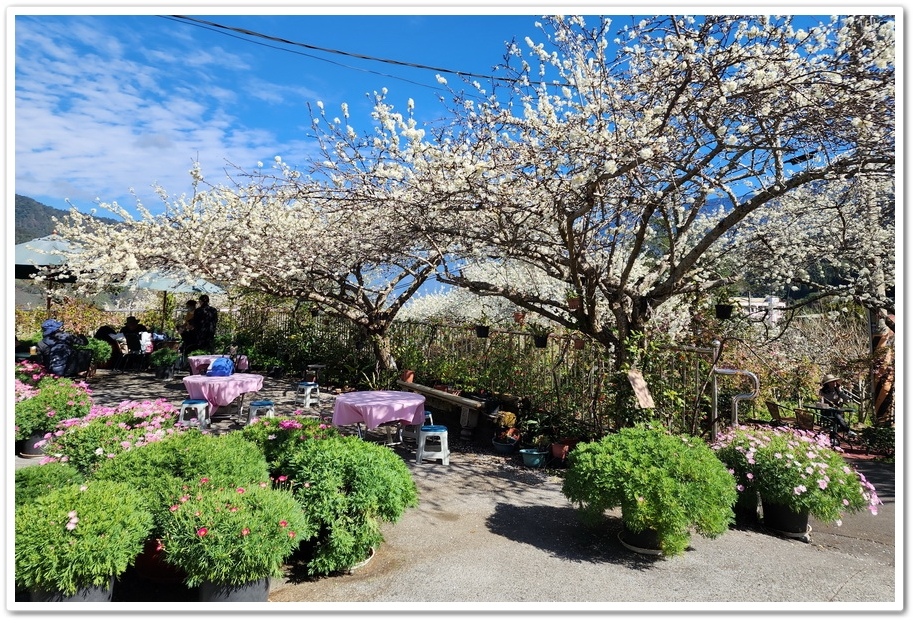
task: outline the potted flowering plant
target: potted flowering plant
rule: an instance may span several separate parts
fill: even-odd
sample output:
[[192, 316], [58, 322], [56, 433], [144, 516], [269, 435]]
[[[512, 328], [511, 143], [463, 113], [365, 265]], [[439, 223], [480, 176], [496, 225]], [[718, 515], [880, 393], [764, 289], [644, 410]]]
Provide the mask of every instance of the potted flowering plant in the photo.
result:
[[[28, 389], [27, 384], [18, 384], [15, 408], [15, 420], [16, 440], [25, 442], [33, 447], [23, 448], [23, 453], [33, 454], [37, 443], [39, 448], [45, 443], [39, 440], [55, 429], [58, 423], [67, 419], [83, 417], [88, 413], [91, 407], [90, 390], [84, 381], [75, 382], [70, 379], [51, 376], [45, 376], [38, 381], [33, 391]], [[41, 454], [41, 450], [36, 453]]]
[[74, 484], [84, 483], [85, 477], [74, 467], [66, 463], [47, 463], [36, 465], [30, 465], [15, 470], [15, 506], [18, 507], [54, 490]]
[[308, 519], [289, 490], [271, 487], [267, 482], [247, 486], [227, 487], [214, 485], [206, 478], [201, 478], [197, 483], [181, 485], [164, 517], [162, 542], [165, 561], [183, 570], [186, 574], [185, 583], [190, 587], [200, 586], [202, 601], [240, 600], [226, 595], [242, 589], [249, 596], [253, 589], [259, 597], [253, 599], [267, 601], [270, 577], [282, 577], [283, 564], [302, 541], [316, 534], [316, 525]]
[[[769, 506], [771, 518], [777, 512], [774, 506], [782, 506], [795, 513], [802, 513], [805, 524], [809, 514], [822, 521], [840, 521], [843, 514], [867, 508], [875, 515], [880, 503], [873, 486], [863, 475], [849, 465], [838, 451], [831, 447], [829, 438], [825, 435], [788, 428], [754, 428], [739, 426], [720, 435], [713, 446], [718, 457], [733, 475], [736, 489], [744, 494], [755, 493], [760, 497], [764, 513], [764, 522], [779, 530], [767, 517]], [[803, 524], [801, 532], [806, 532]]]
[[510, 411], [498, 411], [495, 422], [497, 428], [492, 441], [495, 450], [501, 454], [511, 454], [517, 449], [523, 434], [521, 429], [516, 426], [517, 418], [516, 414]]
[[144, 506], [141, 493], [126, 483], [97, 480], [56, 489], [18, 507], [15, 514], [15, 579], [18, 587], [31, 591], [33, 601], [110, 601], [115, 578], [122, 573], [140, 552], [153, 524], [152, 516]]
[[713, 538], [725, 533], [733, 516], [732, 507], [737, 496], [731, 475], [704, 441], [695, 437], [671, 434], [657, 424], [622, 429], [597, 441], [578, 444], [568, 455], [569, 467], [562, 489], [567, 498], [578, 506], [585, 521], [593, 524], [603, 519], [605, 510], [620, 507], [626, 529], [618, 535], [624, 546], [670, 555], [683, 553], [689, 545], [691, 527], [705, 537]]
[[254, 420], [241, 430], [240, 434], [246, 439], [257, 445], [263, 453], [272, 471], [276, 471], [281, 464], [283, 455], [293, 451], [307, 440], [317, 438], [326, 438], [340, 435], [339, 430], [331, 424], [311, 416], [303, 415], [300, 411], [296, 411], [292, 416], [267, 416]]

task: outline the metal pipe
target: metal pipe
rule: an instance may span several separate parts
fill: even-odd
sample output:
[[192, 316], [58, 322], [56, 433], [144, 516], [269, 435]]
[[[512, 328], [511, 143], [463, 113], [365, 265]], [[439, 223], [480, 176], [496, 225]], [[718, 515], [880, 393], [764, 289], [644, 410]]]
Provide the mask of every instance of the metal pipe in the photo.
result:
[[737, 394], [732, 398], [732, 426], [737, 426], [738, 422], [738, 402], [742, 400], [751, 400], [755, 398], [759, 395], [759, 380], [756, 374], [747, 370], [740, 370], [720, 368], [714, 368], [714, 374], [737, 375], [741, 375], [750, 378], [754, 386], [753, 393]]

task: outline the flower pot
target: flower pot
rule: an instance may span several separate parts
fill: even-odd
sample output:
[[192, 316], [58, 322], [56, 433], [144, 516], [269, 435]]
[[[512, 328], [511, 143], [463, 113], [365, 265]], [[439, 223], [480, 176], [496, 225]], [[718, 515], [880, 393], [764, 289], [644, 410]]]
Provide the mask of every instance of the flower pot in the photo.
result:
[[727, 304], [715, 304], [715, 315], [717, 319], [721, 319], [723, 320], [728, 319], [731, 317], [733, 310], [733, 305]]
[[784, 536], [809, 542], [811, 527], [808, 522], [809, 516], [808, 511], [794, 511], [786, 505], [762, 500], [763, 522], [766, 527]]
[[508, 455], [514, 453], [517, 448], [517, 442], [508, 443], [499, 441], [494, 438], [492, 442], [495, 451], [499, 454]]
[[646, 529], [635, 533], [626, 528], [618, 533], [618, 539], [623, 546], [630, 550], [638, 553], [656, 556], [663, 556], [657, 532], [653, 529]]
[[475, 331], [478, 338], [487, 338], [489, 335], [490, 327], [483, 325], [475, 325]]
[[570, 450], [575, 447], [577, 440], [569, 439], [564, 439], [551, 444], [550, 448], [552, 456], [560, 460], [565, 460]]
[[415, 373], [413, 370], [404, 370], [400, 375], [400, 380], [407, 382], [414, 383]]
[[268, 602], [270, 584], [268, 577], [237, 585], [221, 584], [205, 581], [199, 586], [199, 600], [207, 602]]
[[526, 316], [526, 312], [514, 312], [513, 317], [515, 322], [520, 325], [524, 324]]
[[527, 467], [543, 467], [546, 463], [547, 451], [543, 451], [535, 448], [524, 448], [519, 451], [522, 457], [524, 465]]
[[25, 458], [38, 458], [44, 456], [44, 451], [41, 447], [37, 448], [34, 446], [38, 443], [44, 440], [44, 438], [47, 433], [43, 431], [34, 433], [26, 439], [17, 442], [17, 452], [20, 457]]
[[533, 335], [534, 346], [538, 348], [547, 348], [548, 337], [547, 335]]
[[582, 301], [581, 297], [576, 296], [574, 297], [568, 297], [567, 300], [568, 309], [571, 311], [575, 311], [581, 308]]
[[145, 580], [163, 584], [183, 584], [187, 575], [178, 567], [165, 562], [159, 539], [151, 538], [145, 542], [143, 551], [137, 556], [132, 565], [138, 576]]
[[102, 602], [111, 601], [114, 587], [114, 579], [113, 575], [107, 584], [79, 589], [74, 595], [65, 595], [59, 591], [47, 591], [39, 589], [32, 589], [30, 592], [30, 599], [34, 602]]
[[573, 348], [576, 350], [582, 350], [585, 346], [585, 340], [582, 338], [574, 338], [573, 341]]
[[363, 560], [359, 562], [348, 568], [346, 572], [349, 574], [353, 574], [357, 570], [365, 566], [370, 563], [375, 554], [375, 548], [370, 547], [370, 551], [368, 556]]

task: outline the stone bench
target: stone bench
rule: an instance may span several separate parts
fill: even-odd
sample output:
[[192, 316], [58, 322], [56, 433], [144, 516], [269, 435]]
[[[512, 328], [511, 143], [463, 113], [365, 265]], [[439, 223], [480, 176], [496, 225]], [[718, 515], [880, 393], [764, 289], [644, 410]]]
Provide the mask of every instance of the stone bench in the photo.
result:
[[429, 403], [440, 408], [444, 405], [447, 410], [455, 406], [460, 407], [461, 440], [472, 441], [474, 434], [474, 430], [477, 426], [479, 415], [483, 412], [485, 405], [484, 401], [464, 397], [423, 385], [407, 381], [397, 380], [397, 384], [403, 389], [424, 395]]

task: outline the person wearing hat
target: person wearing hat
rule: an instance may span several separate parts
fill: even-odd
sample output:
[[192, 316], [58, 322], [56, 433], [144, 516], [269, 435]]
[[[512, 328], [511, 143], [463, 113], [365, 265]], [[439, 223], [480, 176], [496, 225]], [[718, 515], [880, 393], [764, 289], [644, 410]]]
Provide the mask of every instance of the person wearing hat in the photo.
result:
[[[63, 323], [55, 319], [49, 319], [42, 323], [42, 338], [37, 345], [37, 349], [42, 359], [43, 366], [51, 373], [63, 377], [75, 377], [81, 370], [81, 358], [76, 346], [86, 344], [88, 340], [63, 331]], [[89, 351], [85, 351], [91, 357]]]
[[[828, 374], [822, 379], [819, 394], [820, 400], [828, 405], [838, 409], [843, 407], [846, 403], [850, 396], [840, 385], [841, 379], [837, 376]], [[824, 411], [827, 416], [835, 418], [838, 430], [845, 433], [853, 435], [848, 424], [842, 416], [842, 412], [835, 410]]]

